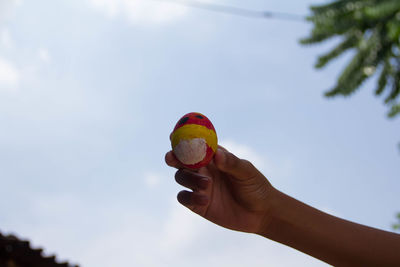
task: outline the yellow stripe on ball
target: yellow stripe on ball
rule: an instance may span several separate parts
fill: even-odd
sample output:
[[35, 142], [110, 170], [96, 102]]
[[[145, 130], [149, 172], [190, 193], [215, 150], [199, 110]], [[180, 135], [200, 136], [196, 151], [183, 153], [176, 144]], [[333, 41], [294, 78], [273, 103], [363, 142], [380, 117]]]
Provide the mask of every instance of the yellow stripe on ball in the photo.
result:
[[207, 144], [211, 147], [214, 152], [217, 150], [217, 136], [215, 132], [216, 131], [211, 130], [204, 126], [195, 124], [187, 124], [177, 129], [172, 133], [171, 138], [172, 148], [174, 149], [177, 144], [178, 144], [180, 140], [185, 139], [187, 140], [197, 138], [203, 138], [205, 139]]

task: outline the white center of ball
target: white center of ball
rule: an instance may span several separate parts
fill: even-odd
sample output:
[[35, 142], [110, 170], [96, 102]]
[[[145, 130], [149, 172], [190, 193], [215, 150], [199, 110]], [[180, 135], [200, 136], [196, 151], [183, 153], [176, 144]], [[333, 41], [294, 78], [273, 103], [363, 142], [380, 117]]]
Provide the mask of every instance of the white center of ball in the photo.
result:
[[178, 143], [174, 149], [174, 153], [179, 161], [186, 165], [192, 165], [200, 162], [204, 159], [206, 155], [207, 149], [206, 141], [204, 139], [200, 138], [193, 138], [195, 139], [185, 140], [186, 139], [182, 140]]

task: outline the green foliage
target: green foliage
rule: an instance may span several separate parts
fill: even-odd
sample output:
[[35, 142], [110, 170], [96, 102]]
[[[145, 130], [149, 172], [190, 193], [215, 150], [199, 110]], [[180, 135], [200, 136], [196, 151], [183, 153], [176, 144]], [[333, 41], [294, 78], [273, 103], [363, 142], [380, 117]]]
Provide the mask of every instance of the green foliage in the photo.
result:
[[400, 212], [399, 214], [398, 212], [397, 217], [398, 222], [394, 224], [393, 225], [393, 229], [396, 230], [400, 231]]
[[374, 75], [378, 75], [377, 87], [374, 93], [378, 96], [385, 94], [384, 101], [389, 107], [388, 117], [394, 117], [400, 114], [400, 72], [400, 0], [336, 0], [327, 4], [311, 7], [312, 15], [306, 19], [313, 23], [313, 28], [310, 36], [301, 40], [301, 44], [313, 44], [322, 42], [335, 37], [341, 37], [341, 41], [337, 46], [327, 53], [319, 57], [315, 68], [322, 68], [334, 59], [349, 51], [353, 51], [354, 55], [339, 77], [335, 86], [324, 94], [329, 97], [340, 95], [347, 96], [355, 92], [366, 80]]

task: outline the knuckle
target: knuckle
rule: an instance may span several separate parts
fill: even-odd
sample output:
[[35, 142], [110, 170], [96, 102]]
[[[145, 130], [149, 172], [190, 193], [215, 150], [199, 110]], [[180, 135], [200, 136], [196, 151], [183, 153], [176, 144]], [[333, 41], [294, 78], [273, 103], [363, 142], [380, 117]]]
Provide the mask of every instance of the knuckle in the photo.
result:
[[255, 167], [249, 160], [243, 159], [241, 160], [244, 166], [246, 166], [246, 168], [251, 169], [255, 169]]
[[244, 169], [248, 176], [252, 177], [257, 175], [258, 171], [256, 167], [253, 164], [253, 163], [247, 160], [243, 160], [243, 165]]

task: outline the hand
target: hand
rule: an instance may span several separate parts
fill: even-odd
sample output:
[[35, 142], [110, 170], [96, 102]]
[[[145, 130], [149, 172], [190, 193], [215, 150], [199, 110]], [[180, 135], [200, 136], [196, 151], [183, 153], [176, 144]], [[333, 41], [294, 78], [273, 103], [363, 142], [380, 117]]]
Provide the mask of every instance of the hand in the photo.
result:
[[196, 172], [182, 168], [172, 152], [168, 152], [165, 159], [168, 165], [179, 169], [176, 173], [175, 178], [178, 183], [193, 191], [183, 191], [178, 194], [178, 201], [196, 213], [221, 226], [234, 230], [255, 233], [303, 252], [334, 266], [400, 266], [400, 235], [361, 225], [329, 215], [303, 203], [275, 189], [261, 173], [249, 162], [238, 158], [223, 148], [219, 147], [212, 162], [206, 167], [200, 169]]
[[222, 147], [219, 147], [212, 162], [207, 166], [199, 169], [197, 172], [192, 170], [184, 169], [171, 151], [166, 154], [165, 159], [167, 164], [172, 167], [179, 169], [175, 175], [175, 179], [179, 184], [192, 190], [193, 191], [181, 191], [177, 197], [179, 202], [201, 216], [221, 226], [234, 230], [253, 233], [260, 233], [265, 227], [269, 219], [270, 200], [275, 190], [262, 173], [257, 170], [250, 162], [240, 159]]

